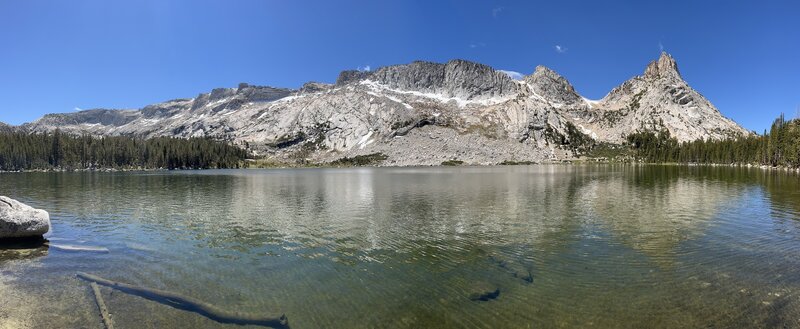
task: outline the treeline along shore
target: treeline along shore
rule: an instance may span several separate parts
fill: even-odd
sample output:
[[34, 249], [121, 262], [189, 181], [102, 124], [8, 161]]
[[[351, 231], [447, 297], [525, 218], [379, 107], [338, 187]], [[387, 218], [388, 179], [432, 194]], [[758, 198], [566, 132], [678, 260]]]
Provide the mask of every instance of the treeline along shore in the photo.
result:
[[51, 133], [0, 132], [0, 171], [38, 170], [69, 170], [106, 169], [191, 169], [238, 168], [248, 154], [245, 150], [222, 142], [204, 138], [191, 138], [187, 139], [164, 137], [146, 139], [124, 136], [97, 137], [85, 134], [80, 136], [66, 134], [57, 130]]
[[[252, 167], [253, 161], [246, 161], [249, 155], [248, 150], [207, 138], [190, 138], [160, 137], [147, 139], [125, 136], [96, 137], [86, 134], [78, 136], [63, 133], [57, 130], [51, 133], [31, 133], [19, 131], [0, 132], [0, 171], [46, 170], [137, 169], [210, 169]], [[770, 130], [760, 135], [756, 134], [721, 140], [699, 140], [681, 143], [666, 130], [636, 132], [627, 136], [625, 145], [590, 144], [584, 155], [613, 161], [617, 160], [653, 163], [677, 163], [743, 165], [753, 165], [790, 168], [800, 168], [800, 119], [787, 120], [782, 115], [773, 122]], [[271, 166], [364, 166], [379, 165], [385, 158], [366, 157], [371, 161], [336, 161], [328, 163], [308, 163], [300, 164], [276, 163]]]
[[774, 121], [769, 130], [760, 135], [754, 134], [734, 139], [714, 140], [702, 140], [680, 143], [665, 130], [658, 132], [638, 132], [627, 136], [627, 141], [633, 156], [642, 161], [653, 163], [683, 163], [759, 165], [763, 166], [796, 168], [800, 167], [800, 119], [786, 120], [783, 114]]

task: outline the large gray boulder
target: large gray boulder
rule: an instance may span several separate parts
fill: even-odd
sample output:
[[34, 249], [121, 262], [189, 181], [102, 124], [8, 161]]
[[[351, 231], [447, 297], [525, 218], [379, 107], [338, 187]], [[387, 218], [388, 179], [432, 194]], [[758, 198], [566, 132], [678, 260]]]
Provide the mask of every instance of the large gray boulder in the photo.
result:
[[50, 230], [50, 221], [48, 212], [40, 209], [36, 209], [13, 199], [4, 196], [0, 196], [0, 240], [11, 238], [30, 238], [41, 237]]

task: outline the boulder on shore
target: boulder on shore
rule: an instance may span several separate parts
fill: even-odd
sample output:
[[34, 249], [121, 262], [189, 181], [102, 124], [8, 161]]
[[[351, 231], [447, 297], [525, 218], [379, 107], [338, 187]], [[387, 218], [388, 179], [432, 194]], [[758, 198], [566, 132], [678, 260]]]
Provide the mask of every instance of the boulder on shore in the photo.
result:
[[36, 238], [40, 238], [50, 230], [50, 221], [48, 212], [31, 207], [18, 201], [4, 196], [0, 196], [0, 241], [7, 239]]

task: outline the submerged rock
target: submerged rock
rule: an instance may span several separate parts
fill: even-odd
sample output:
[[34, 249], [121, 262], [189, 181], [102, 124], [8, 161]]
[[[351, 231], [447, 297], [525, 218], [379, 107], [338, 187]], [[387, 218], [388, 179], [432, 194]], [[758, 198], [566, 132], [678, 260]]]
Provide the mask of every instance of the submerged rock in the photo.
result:
[[477, 282], [471, 287], [471, 291], [469, 295], [469, 299], [475, 301], [487, 301], [495, 299], [499, 296], [500, 292], [499, 288], [486, 282]]
[[5, 239], [36, 238], [40, 238], [50, 230], [50, 222], [49, 215], [46, 211], [28, 206], [18, 201], [4, 196], [0, 196], [0, 240]]

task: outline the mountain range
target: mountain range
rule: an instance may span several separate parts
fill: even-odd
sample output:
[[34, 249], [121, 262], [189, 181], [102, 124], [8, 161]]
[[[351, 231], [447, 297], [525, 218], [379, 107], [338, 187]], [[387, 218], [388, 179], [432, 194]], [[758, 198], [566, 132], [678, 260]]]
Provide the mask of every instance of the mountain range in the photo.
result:
[[[382, 67], [373, 71], [342, 71], [334, 84], [310, 82], [297, 89], [256, 86], [243, 83], [236, 88], [219, 88], [190, 99], [176, 99], [135, 109], [97, 109], [61, 114], [48, 114], [35, 121], [13, 128], [33, 132], [61, 131], [73, 134], [194, 137], [209, 137], [239, 145], [258, 155], [282, 162], [328, 162], [347, 157], [380, 153], [386, 156], [384, 165], [432, 165], [453, 159], [472, 164], [496, 164], [504, 161], [531, 162], [550, 161], [573, 157], [586, 145], [601, 142], [619, 144], [631, 133], [666, 129], [679, 141], [732, 138], [752, 133], [723, 116], [717, 108], [684, 81], [672, 56], [663, 52], [660, 57], [648, 64], [642, 75], [636, 76], [616, 87], [600, 100], [589, 100], [578, 94], [568, 80], [549, 68], [538, 66], [533, 73], [516, 80], [504, 72], [485, 65], [463, 60], [452, 60], [445, 63], [418, 61], [407, 64]], [[12, 128], [0, 124], [0, 130]]]

